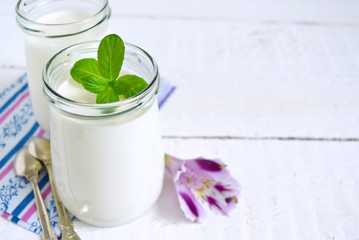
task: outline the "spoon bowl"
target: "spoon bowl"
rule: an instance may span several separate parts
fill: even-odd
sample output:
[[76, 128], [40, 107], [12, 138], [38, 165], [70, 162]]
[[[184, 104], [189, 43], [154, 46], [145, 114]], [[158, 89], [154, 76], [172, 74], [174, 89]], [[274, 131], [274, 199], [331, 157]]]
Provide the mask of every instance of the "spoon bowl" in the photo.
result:
[[36, 176], [37, 179], [37, 173], [41, 170], [42, 166], [40, 162], [36, 159], [32, 157], [29, 153], [25, 147], [18, 152], [14, 164], [14, 168], [16, 175], [23, 177], [29, 178], [30, 177], [32, 178]]
[[51, 147], [50, 142], [48, 139], [42, 138], [32, 138], [28, 144], [28, 150], [31, 155], [36, 158], [43, 162], [46, 166], [47, 165], [51, 163]]
[[15, 173], [19, 176], [25, 177], [25, 176], [36, 173], [41, 170], [42, 166], [40, 162], [29, 154], [26, 149], [22, 148], [18, 153], [16, 158], [14, 162], [14, 167]]
[[43, 239], [49, 239], [53, 240], [57, 239], [56, 233], [52, 227], [47, 213], [47, 210], [38, 185], [38, 172], [41, 170], [42, 166], [41, 162], [37, 160], [37, 159], [30, 155], [27, 148], [22, 148], [18, 153], [14, 162], [14, 169], [15, 173], [19, 176], [26, 177], [31, 183], [33, 187], [34, 196], [35, 196], [37, 210], [39, 218], [40, 223], [42, 228], [42, 235]]
[[58, 214], [59, 218], [59, 225], [62, 231], [62, 240], [80, 240], [80, 238], [74, 230], [72, 221], [66, 209], [60, 199], [57, 192], [55, 184], [53, 179], [53, 175], [51, 155], [51, 149], [50, 140], [43, 138], [32, 138], [28, 144], [28, 150], [31, 155], [44, 163], [48, 171], [50, 182], [51, 187], [54, 198], [54, 200]]

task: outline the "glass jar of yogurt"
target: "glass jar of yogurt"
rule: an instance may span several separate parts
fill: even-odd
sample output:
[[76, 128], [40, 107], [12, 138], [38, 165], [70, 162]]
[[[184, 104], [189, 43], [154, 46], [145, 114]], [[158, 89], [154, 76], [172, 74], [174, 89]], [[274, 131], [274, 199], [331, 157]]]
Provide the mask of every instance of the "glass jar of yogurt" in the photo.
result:
[[133, 74], [141, 77], [149, 84], [142, 92], [130, 98], [113, 103], [95, 104], [96, 95], [87, 91], [79, 84], [70, 78], [70, 69], [77, 60], [84, 58], [97, 58], [98, 41], [77, 44], [65, 49], [54, 56], [48, 63], [43, 73], [43, 83], [44, 93], [50, 104], [51, 148], [55, 184], [61, 199], [68, 210], [78, 218], [88, 223], [99, 226], [112, 226], [127, 223], [141, 215], [153, 205], [161, 192], [164, 174], [164, 156], [159, 129], [159, 114], [157, 100], [157, 94], [159, 87], [159, 74], [157, 66], [152, 57], [142, 49], [130, 44], [125, 43], [125, 57], [120, 74]]
[[18, 24], [25, 33], [25, 45], [28, 83], [30, 92], [31, 99], [36, 119], [45, 130], [49, 131], [48, 108], [48, 104], [43, 95], [41, 86], [42, 82], [41, 73], [47, 62], [55, 53], [66, 47], [79, 42], [102, 39], [107, 33], [108, 21], [110, 17], [110, 8], [107, 0], [58, 0], [54, 1], [44, 0], [21, 0], [17, 3], [16, 10], [17, 15], [16, 18]]

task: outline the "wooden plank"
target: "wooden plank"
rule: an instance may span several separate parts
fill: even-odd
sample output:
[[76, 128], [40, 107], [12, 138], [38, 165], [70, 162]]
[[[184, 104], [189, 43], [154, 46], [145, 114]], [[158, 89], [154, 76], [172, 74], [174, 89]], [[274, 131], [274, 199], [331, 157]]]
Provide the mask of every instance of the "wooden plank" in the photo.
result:
[[[338, 23], [345, 24], [359, 24], [359, 3], [355, 0], [345, 0], [341, 1], [331, 0], [318, 0], [290, 1], [274, 0], [270, 1], [260, 0], [253, 1], [237, 0], [224, 0], [220, 1], [212, 0], [176, 0], [168, 1], [164, 0], [146, 1], [140, 0], [124, 1], [110, 0], [110, 4], [112, 8], [113, 16], [137, 18], [167, 18], [188, 19], [188, 18], [205, 20], [212, 19], [224, 20], [259, 21], [291, 22], [308, 23], [325, 23], [334, 24]], [[0, 14], [14, 14], [14, 10], [16, 1], [12, 0], [2, 0]]]
[[[117, 235], [125, 239], [264, 239], [272, 240], [302, 239], [355, 239], [359, 234], [359, 166], [357, 157], [359, 153], [359, 143], [275, 141], [201, 140], [164, 140], [165, 150], [174, 155], [185, 158], [204, 156], [210, 158], [221, 158], [227, 165], [232, 174], [240, 182], [242, 191], [238, 207], [229, 217], [216, 216], [211, 214], [204, 224], [194, 224], [187, 221], [179, 209], [172, 185], [167, 179], [163, 192], [155, 206], [141, 218], [129, 224], [113, 228], [98, 228], [76, 221], [75, 227], [82, 239], [117, 239]], [[16, 232], [17, 239], [39, 239], [34, 234], [24, 231], [10, 222], [0, 219], [0, 231], [7, 233], [9, 228]]]
[[4, 88], [8, 86], [20, 77], [25, 73], [25, 69], [8, 69], [0, 68], [0, 77], [1, 75], [0, 82], [0, 91], [4, 89]]
[[0, 239], [4, 239], [5, 240], [9, 239], [16, 240], [21, 240], [25, 239], [30, 240], [36, 240], [40, 239], [40, 236], [24, 228], [13, 223], [9, 220], [7, 220], [2, 217], [0, 217], [0, 227], [1, 235]]
[[246, 136], [253, 137], [278, 136], [282, 137], [295, 136], [299, 137], [354, 138], [359, 137], [359, 111], [359, 87], [357, 66], [359, 58], [359, 28], [355, 27], [279, 25], [234, 23], [230, 22], [165, 21], [159, 20], [119, 20], [113, 19], [112, 24], [127, 41], [140, 45], [151, 53], [158, 62], [162, 75], [179, 86], [170, 102], [171, 106], [165, 106], [162, 113], [164, 135], [200, 136]]
[[[275, 136], [284, 137], [353, 138], [359, 138], [359, 93], [359, 73], [357, 69], [359, 57], [359, 27], [319, 26], [306, 26], [286, 24], [274, 24], [207, 21], [136, 20], [115, 18], [111, 20], [112, 31], [118, 33], [127, 41], [138, 45], [147, 50], [158, 62], [162, 76], [173, 82], [178, 88], [162, 112], [163, 126], [163, 134], [169, 136], [206, 136], [261, 137]], [[1, 44], [8, 47], [0, 49], [0, 66], [9, 67], [25, 67], [21, 31], [8, 27], [8, 33], [1, 40]], [[4, 27], [12, 25], [9, 17], [0, 17], [0, 25]]]
[[0, 28], [7, 34], [2, 34], [0, 38], [0, 68], [19, 68], [19, 67], [23, 68], [26, 66], [25, 61], [25, 52], [23, 38], [23, 34], [21, 30], [17, 25], [14, 17], [6, 15], [0, 15]]
[[185, 20], [189, 18], [203, 20], [211, 20], [215, 19], [222, 20], [259, 21], [292, 22], [305, 22], [310, 23], [315, 22], [332, 23], [355, 24], [359, 23], [359, 5], [358, 1], [352, 0], [339, 1], [331, 0], [321, 0], [289, 1], [273, 0], [269, 1], [261, 0], [252, 1], [238, 0], [225, 0], [221, 1], [211, 0], [182, 0], [168, 1], [164, 0], [148, 1], [134, 0], [136, 1], [121, 1], [111, 0], [110, 2], [115, 16], [135, 17], [170, 18], [176, 18]]

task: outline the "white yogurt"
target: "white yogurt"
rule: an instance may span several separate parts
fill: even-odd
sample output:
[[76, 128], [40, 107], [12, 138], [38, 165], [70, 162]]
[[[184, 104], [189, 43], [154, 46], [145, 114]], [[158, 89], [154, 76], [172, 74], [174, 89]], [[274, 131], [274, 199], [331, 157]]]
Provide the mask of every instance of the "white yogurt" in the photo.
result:
[[[41, 126], [47, 131], [49, 131], [49, 123], [48, 116], [49, 112], [48, 107], [48, 103], [44, 97], [42, 91], [42, 71], [49, 59], [57, 52], [66, 47], [82, 41], [94, 40], [98, 40], [105, 36], [107, 32], [107, 24], [102, 24], [97, 27], [91, 29], [71, 36], [61, 37], [47, 38], [40, 36], [28, 34], [25, 37], [25, 46], [27, 66], [28, 80], [30, 93], [35, 115]], [[57, 33], [59, 35], [80, 31], [87, 28], [85, 25], [90, 23], [76, 24], [71, 24], [88, 18], [92, 15], [86, 12], [74, 11], [62, 11], [45, 15], [35, 20], [38, 24], [51, 24], [48, 28], [56, 28], [56, 24], [68, 24], [66, 27], [62, 26]], [[47, 27], [44, 25], [44, 30]]]
[[[81, 220], [99, 226], [112, 226], [126, 223], [142, 215], [156, 200], [160, 194], [162, 187], [164, 172], [164, 157], [159, 129], [159, 115], [156, 97], [155, 95], [150, 102], [138, 109], [110, 119], [106, 118], [94, 120], [83, 119], [66, 114], [50, 105], [51, 137], [55, 183], [61, 199], [68, 210]], [[79, 84], [72, 80], [66, 80], [58, 87], [57, 92], [61, 95], [76, 102], [95, 103], [95, 94], [89, 93]]]

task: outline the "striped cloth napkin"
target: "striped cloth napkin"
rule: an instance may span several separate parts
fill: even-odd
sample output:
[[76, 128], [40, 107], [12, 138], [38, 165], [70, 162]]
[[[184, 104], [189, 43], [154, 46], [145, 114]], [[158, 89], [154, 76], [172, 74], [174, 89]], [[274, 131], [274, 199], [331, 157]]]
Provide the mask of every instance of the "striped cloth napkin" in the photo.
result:
[[[17, 151], [27, 144], [29, 139], [36, 136], [41, 137], [48, 137], [48, 135], [38, 124], [34, 116], [29, 94], [26, 73], [17, 80], [5, 88], [0, 90], [0, 214], [2, 217], [36, 233], [41, 233], [41, 227], [36, 210], [35, 202], [31, 184], [24, 178], [16, 176], [13, 168], [13, 164]], [[44, 167], [39, 173], [38, 183], [43, 196], [50, 220], [58, 236], [60, 236], [61, 232], [58, 225], [58, 216], [52, 194], [48, 175]], [[171, 84], [163, 79], [161, 79], [161, 85], [158, 97], [159, 108], [161, 108], [165, 102], [175, 89]]]

